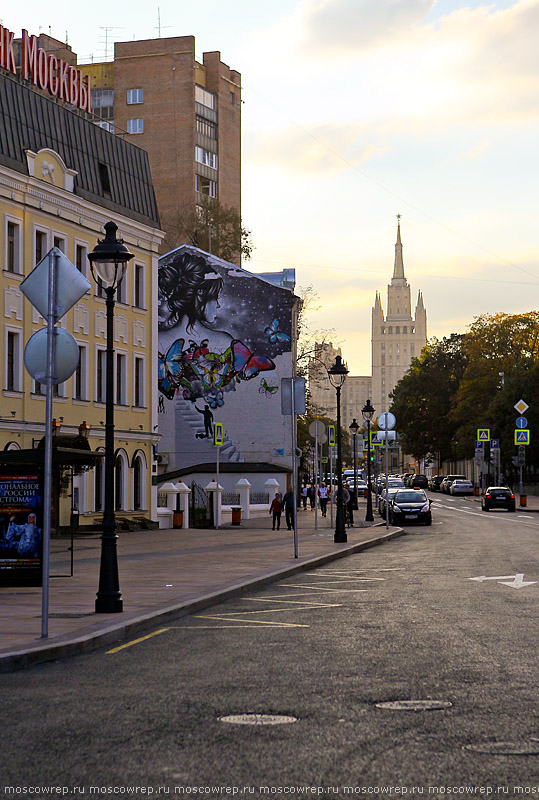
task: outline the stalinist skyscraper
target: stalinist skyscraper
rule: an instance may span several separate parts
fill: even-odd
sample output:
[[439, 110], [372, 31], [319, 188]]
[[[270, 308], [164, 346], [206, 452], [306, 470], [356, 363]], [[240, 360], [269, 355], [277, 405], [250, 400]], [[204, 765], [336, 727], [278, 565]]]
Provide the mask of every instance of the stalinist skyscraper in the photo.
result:
[[411, 314], [411, 295], [409, 286], [404, 273], [403, 252], [400, 228], [400, 214], [398, 220], [393, 277], [387, 289], [387, 313], [384, 318], [380, 294], [376, 293], [375, 301], [372, 311], [372, 331], [371, 335], [372, 357], [372, 403], [376, 411], [376, 416], [381, 412], [389, 410], [391, 401], [389, 396], [398, 382], [409, 369], [412, 359], [419, 355], [427, 340], [427, 325], [426, 312], [420, 290], [413, 318]]

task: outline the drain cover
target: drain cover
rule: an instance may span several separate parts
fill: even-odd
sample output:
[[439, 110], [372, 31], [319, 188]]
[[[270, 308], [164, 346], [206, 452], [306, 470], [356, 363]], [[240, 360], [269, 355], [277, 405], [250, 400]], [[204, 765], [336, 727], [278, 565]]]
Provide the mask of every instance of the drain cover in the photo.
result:
[[539, 740], [532, 740], [527, 742], [490, 742], [466, 745], [463, 749], [483, 754], [504, 755], [534, 755], [539, 754]]
[[222, 722], [235, 724], [252, 725], [272, 725], [287, 724], [297, 722], [297, 718], [292, 716], [276, 715], [249, 713], [248, 714], [232, 715], [217, 718]]
[[393, 710], [422, 711], [445, 709], [451, 707], [452, 703], [447, 701], [431, 700], [403, 700], [399, 701], [393, 701], [377, 703], [375, 707], [379, 708]]

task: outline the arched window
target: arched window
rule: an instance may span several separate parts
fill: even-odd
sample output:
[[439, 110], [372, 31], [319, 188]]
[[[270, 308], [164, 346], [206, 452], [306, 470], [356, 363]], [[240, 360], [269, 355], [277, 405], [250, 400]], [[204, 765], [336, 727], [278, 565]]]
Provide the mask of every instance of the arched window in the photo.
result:
[[146, 464], [145, 454], [141, 451], [137, 451], [134, 456], [132, 461], [133, 473], [133, 506], [134, 510], [143, 510], [146, 506], [145, 498]]
[[[97, 458], [94, 473], [94, 510], [98, 512], [102, 511], [104, 507], [104, 463], [102, 458]], [[103, 452], [103, 448], [99, 448], [97, 452]]]
[[402, 332], [404, 333], [402, 334], [407, 334], [407, 326], [403, 326]]
[[389, 326], [388, 329], [388, 333], [391, 334], [393, 333], [393, 329], [392, 326]]
[[128, 474], [128, 459], [125, 450], [120, 449], [116, 451], [115, 462], [114, 488], [115, 506], [115, 510], [128, 510], [128, 505], [127, 478]]
[[396, 326], [395, 329], [395, 333], [400, 335], [400, 326]]
[[4, 448], [4, 451], [7, 451], [20, 450], [21, 448], [19, 443], [12, 441], [8, 442]]

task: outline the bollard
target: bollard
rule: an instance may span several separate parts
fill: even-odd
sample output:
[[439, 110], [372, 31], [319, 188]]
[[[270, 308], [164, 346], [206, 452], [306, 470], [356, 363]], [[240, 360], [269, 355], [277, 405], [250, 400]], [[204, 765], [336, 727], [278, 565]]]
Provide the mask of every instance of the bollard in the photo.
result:
[[519, 505], [522, 507], [527, 507], [527, 495], [525, 494], [521, 494], [519, 497]]

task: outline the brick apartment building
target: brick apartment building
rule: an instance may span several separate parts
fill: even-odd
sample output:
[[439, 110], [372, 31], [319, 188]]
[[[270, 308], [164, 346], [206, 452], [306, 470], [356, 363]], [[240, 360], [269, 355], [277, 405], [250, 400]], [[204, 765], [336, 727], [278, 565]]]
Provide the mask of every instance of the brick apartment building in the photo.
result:
[[219, 52], [204, 52], [202, 64], [195, 59], [195, 40], [192, 36], [115, 43], [113, 62], [78, 65], [83, 74], [90, 76], [92, 88], [92, 111], [103, 120], [101, 124], [147, 151], [163, 229], [170, 235], [189, 209], [193, 209], [205, 195], [217, 199], [224, 206], [233, 208], [241, 214], [241, 75], [222, 62]]

